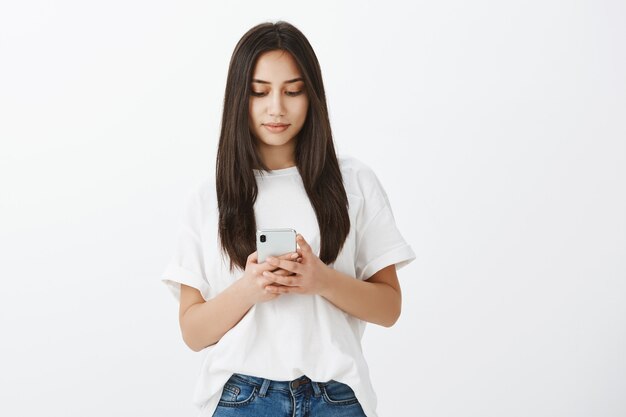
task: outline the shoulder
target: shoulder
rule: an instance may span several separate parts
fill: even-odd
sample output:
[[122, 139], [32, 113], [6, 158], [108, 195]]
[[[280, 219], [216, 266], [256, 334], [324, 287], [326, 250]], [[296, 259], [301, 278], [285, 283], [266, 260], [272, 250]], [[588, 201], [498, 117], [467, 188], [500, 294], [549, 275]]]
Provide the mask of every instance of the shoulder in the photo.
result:
[[193, 183], [188, 194], [188, 204], [192, 205], [204, 213], [206, 213], [217, 208], [217, 200], [215, 180], [211, 177], [207, 175], [207, 176]]
[[365, 163], [359, 159], [350, 155], [342, 154], [341, 155], [337, 155], [337, 159], [342, 172], [346, 171], [347, 172], [357, 172], [365, 170], [371, 170], [371, 168]]
[[196, 190], [200, 198], [204, 200], [216, 200], [216, 187], [215, 178], [207, 176], [197, 183]]
[[344, 187], [346, 188], [346, 192], [366, 195], [375, 190], [382, 189], [382, 187], [378, 178], [373, 169], [366, 163], [354, 157], [347, 155], [341, 155], [337, 157], [344, 182]]

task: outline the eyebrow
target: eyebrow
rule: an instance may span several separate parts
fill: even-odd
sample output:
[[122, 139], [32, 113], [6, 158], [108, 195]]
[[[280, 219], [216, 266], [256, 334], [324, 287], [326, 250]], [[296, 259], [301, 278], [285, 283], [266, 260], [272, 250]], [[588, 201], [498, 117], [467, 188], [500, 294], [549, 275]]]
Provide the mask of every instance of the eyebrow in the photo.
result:
[[[303, 81], [303, 79], [302, 77], [298, 77], [290, 80], [285, 81], [284, 83], [293, 83], [299, 81]], [[252, 82], [257, 83], [268, 84], [272, 84], [268, 81], [266, 81], [257, 79], [253, 79]]]

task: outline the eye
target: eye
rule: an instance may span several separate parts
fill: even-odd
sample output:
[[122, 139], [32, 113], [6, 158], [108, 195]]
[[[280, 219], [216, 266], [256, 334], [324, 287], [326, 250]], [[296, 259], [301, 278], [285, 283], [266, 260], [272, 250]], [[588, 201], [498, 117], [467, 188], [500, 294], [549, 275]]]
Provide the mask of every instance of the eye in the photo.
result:
[[298, 91], [293, 91], [295, 92], [289, 91], [285, 93], [289, 96], [295, 96], [299, 95], [304, 91], [300, 90]]
[[260, 97], [265, 95], [268, 93], [260, 92], [251, 91], [250, 94], [253, 96]]

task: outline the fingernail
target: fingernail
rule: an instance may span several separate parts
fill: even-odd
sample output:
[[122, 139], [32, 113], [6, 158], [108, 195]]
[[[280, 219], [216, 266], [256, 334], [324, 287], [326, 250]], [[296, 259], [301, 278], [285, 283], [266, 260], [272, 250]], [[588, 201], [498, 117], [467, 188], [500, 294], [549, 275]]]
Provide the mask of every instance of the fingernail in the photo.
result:
[[298, 257], [298, 255], [299, 254], [295, 253], [291, 255], [291, 258], [294, 259]]

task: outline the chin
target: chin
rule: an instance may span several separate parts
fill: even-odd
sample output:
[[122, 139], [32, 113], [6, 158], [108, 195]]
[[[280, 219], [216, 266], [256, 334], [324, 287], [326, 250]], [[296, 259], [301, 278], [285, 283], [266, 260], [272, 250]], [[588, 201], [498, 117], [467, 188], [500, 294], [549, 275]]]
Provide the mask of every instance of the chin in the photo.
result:
[[268, 146], [280, 146], [284, 145], [288, 143], [292, 140], [294, 140], [294, 138], [280, 138], [274, 137], [270, 139], [261, 137], [260, 141], [265, 145]]

